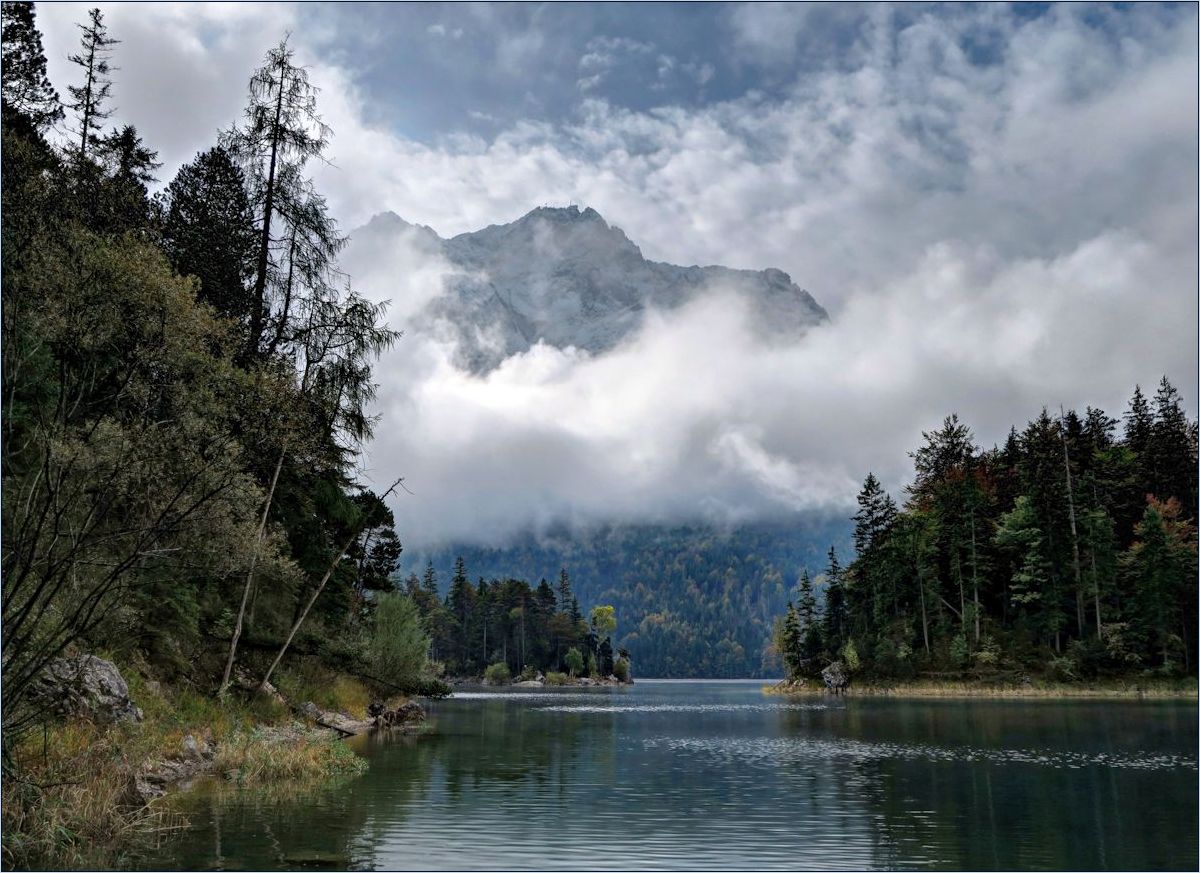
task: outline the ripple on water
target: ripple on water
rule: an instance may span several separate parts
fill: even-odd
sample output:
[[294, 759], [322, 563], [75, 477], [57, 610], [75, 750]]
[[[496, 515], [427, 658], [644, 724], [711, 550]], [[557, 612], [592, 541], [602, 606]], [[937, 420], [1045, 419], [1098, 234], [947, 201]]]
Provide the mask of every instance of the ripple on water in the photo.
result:
[[849, 739], [830, 739], [787, 737], [756, 737], [688, 738], [656, 737], [642, 740], [646, 746], [676, 752], [697, 753], [720, 758], [725, 761], [736, 760], [753, 765], [774, 766], [781, 762], [818, 759], [866, 761], [883, 760], [921, 760], [933, 762], [973, 762], [1007, 764], [1029, 764], [1061, 769], [1094, 766], [1148, 771], [1177, 770], [1198, 771], [1197, 758], [1180, 755], [1142, 752], [1104, 753], [1062, 750], [995, 749], [964, 747], [951, 748], [926, 745], [860, 741]]

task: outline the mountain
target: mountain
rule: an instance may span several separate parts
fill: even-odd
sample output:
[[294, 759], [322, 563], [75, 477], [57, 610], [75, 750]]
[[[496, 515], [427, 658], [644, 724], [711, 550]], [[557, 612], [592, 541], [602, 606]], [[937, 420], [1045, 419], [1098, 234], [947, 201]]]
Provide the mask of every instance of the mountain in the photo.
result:
[[381, 213], [352, 235], [352, 246], [383, 254], [389, 245], [414, 245], [422, 253], [441, 256], [453, 272], [444, 293], [434, 297], [417, 316], [411, 328], [420, 331], [435, 331], [456, 341], [460, 365], [481, 373], [541, 341], [560, 348], [571, 346], [597, 354], [609, 350], [638, 327], [648, 309], [673, 310], [716, 288], [745, 295], [750, 302], [752, 316], [764, 335], [793, 335], [829, 319], [824, 309], [780, 269], [738, 270], [720, 266], [680, 266], [647, 260], [620, 228], [609, 224], [593, 209], [538, 207], [516, 221], [442, 239], [429, 227], [413, 225], [392, 213]]
[[[610, 225], [594, 209], [537, 208], [515, 221], [444, 239], [431, 229], [383, 212], [353, 234], [349, 260], [372, 265], [410, 263], [399, 251], [440, 263], [446, 286], [406, 318], [405, 329], [454, 341], [459, 366], [481, 374], [539, 342], [602, 354], [636, 331], [650, 309], [670, 313], [711, 291], [735, 292], [748, 300], [750, 316], [764, 342], [776, 337], [792, 338], [829, 319], [824, 309], [781, 270], [736, 270], [721, 266], [680, 266], [648, 260], [620, 228]], [[619, 623], [615, 641], [631, 650], [636, 671], [643, 676], [700, 677], [751, 677], [778, 673], [766, 655], [773, 618], [784, 610], [802, 569], [821, 573], [831, 543], [842, 550], [849, 540], [849, 523], [844, 519], [792, 516], [785, 519], [727, 528], [680, 520], [676, 525], [613, 524], [524, 535], [499, 548], [450, 543], [433, 550], [405, 549], [401, 574], [423, 573], [427, 561], [434, 563], [445, 595], [455, 557], [464, 556], [471, 577], [552, 580], [566, 567], [584, 610], [603, 602], [616, 606]]]

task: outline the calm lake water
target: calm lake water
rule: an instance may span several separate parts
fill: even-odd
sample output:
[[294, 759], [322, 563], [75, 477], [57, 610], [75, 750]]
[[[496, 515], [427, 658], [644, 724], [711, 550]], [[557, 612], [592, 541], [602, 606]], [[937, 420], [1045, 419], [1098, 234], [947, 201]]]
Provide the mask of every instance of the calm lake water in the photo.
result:
[[761, 682], [642, 682], [629, 689], [560, 689], [459, 694], [430, 708], [435, 731], [424, 737], [376, 736], [352, 740], [370, 761], [369, 774], [316, 790], [198, 792], [186, 801], [192, 828], [151, 861], [155, 866], [230, 870], [311, 867], [453, 869], [917, 868], [1098, 870], [1197, 869], [1197, 710], [1195, 702], [1079, 702], [836, 698], [786, 700], [761, 694]]

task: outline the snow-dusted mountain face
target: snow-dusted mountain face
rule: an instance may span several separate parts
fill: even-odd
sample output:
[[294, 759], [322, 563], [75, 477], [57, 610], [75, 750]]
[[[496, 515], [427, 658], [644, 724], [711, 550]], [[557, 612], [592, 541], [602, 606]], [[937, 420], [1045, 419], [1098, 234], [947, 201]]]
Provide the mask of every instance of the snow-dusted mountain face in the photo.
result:
[[351, 236], [358, 256], [386, 256], [390, 247], [403, 245], [445, 260], [450, 276], [442, 293], [434, 295], [414, 316], [410, 328], [436, 331], [456, 341], [460, 364], [475, 372], [489, 371], [510, 355], [525, 351], [539, 341], [561, 348], [572, 346], [594, 353], [606, 352], [639, 327], [648, 309], [671, 311], [712, 290], [743, 294], [763, 335], [794, 335], [829, 318], [820, 305], [779, 269], [737, 270], [719, 266], [679, 266], [647, 260], [620, 228], [608, 224], [594, 209], [564, 208], [537, 208], [514, 222], [442, 239], [429, 227], [412, 225], [392, 213], [380, 214]]

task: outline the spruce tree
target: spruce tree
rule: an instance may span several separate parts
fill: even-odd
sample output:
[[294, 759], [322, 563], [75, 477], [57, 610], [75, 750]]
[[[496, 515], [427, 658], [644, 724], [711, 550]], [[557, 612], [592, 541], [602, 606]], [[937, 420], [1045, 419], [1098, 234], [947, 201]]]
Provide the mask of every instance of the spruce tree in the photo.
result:
[[568, 613], [570, 609], [570, 604], [573, 598], [570, 580], [566, 569], [563, 566], [560, 570], [560, 576], [557, 584], [558, 598], [558, 608], [564, 613]]
[[1154, 418], [1147, 447], [1152, 471], [1150, 491], [1163, 501], [1173, 497], [1178, 499], [1186, 517], [1194, 518], [1196, 513], [1197, 489], [1197, 459], [1193, 449], [1188, 422], [1178, 391], [1172, 386], [1167, 377], [1163, 376], [1154, 400]]
[[825, 606], [823, 636], [828, 656], [831, 660], [838, 659], [840, 651], [846, 640], [846, 634], [848, 627], [848, 616], [843, 576], [835, 548], [831, 547], [828, 553], [828, 566], [826, 572]]

